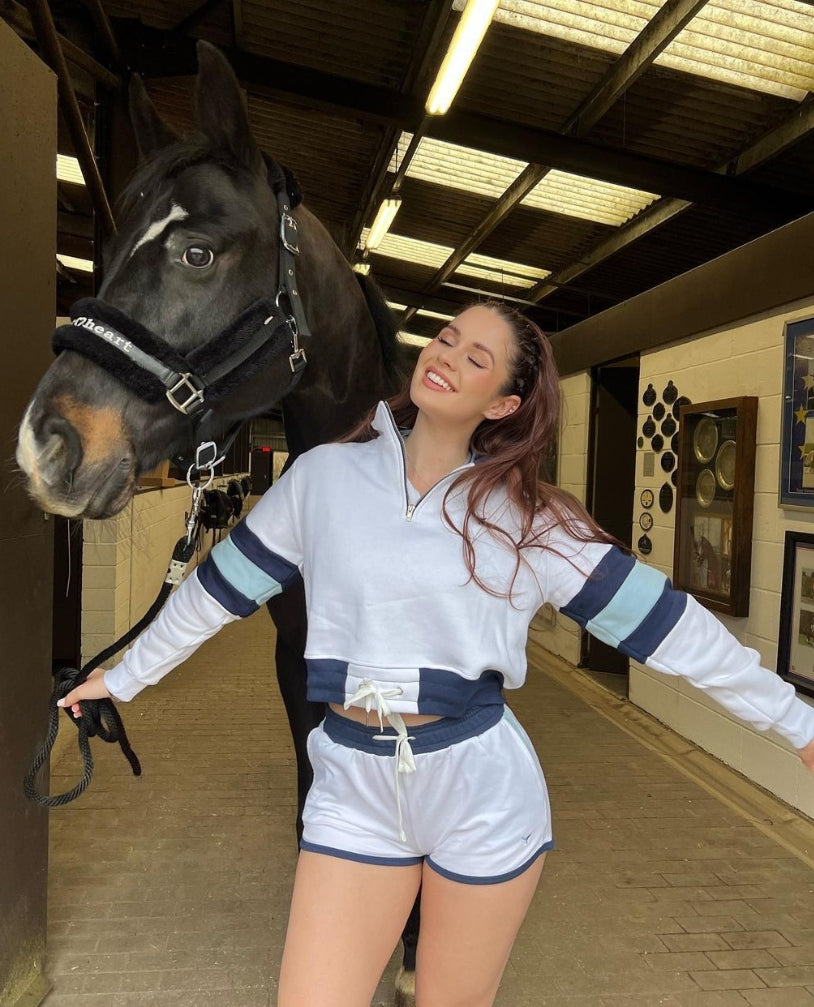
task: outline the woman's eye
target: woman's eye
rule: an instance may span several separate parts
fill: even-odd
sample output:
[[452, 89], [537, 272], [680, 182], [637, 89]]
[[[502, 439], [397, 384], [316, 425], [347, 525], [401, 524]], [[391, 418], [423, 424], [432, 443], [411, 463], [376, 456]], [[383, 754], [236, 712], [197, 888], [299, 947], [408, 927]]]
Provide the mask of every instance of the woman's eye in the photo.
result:
[[445, 345], [452, 345], [449, 340], [443, 338], [439, 335], [437, 338], [437, 340]]
[[473, 358], [470, 357], [469, 359], [471, 363], [473, 363], [476, 367], [480, 369], [484, 369], [485, 367], [486, 366]]
[[214, 254], [211, 248], [200, 245], [191, 245], [186, 248], [181, 257], [182, 264], [200, 269], [208, 267], [214, 260]]

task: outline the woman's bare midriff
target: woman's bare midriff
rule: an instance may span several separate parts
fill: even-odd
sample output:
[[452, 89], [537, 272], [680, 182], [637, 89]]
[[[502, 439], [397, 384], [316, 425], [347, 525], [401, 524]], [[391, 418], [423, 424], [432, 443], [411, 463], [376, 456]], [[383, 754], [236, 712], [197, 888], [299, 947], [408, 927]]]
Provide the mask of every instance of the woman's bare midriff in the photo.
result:
[[[378, 726], [378, 716], [374, 709], [368, 714], [364, 708], [352, 706], [346, 709], [340, 704], [330, 703], [330, 709], [339, 715], [359, 723], [374, 726]], [[437, 715], [425, 715], [406, 713], [402, 714], [405, 725], [409, 727], [414, 727], [444, 719]], [[386, 726], [389, 722], [387, 718], [383, 718]]]

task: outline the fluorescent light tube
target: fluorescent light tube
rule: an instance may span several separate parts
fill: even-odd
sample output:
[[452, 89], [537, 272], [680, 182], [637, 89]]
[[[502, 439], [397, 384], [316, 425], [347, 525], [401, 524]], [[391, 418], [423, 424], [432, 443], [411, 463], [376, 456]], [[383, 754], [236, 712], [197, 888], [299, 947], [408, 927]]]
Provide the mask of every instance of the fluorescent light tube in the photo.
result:
[[366, 249], [375, 249], [381, 242], [391, 225], [401, 205], [401, 197], [391, 197], [383, 200], [368, 234], [365, 244]]
[[447, 112], [479, 47], [498, 5], [499, 0], [468, 0], [425, 106], [428, 115], [439, 115]]

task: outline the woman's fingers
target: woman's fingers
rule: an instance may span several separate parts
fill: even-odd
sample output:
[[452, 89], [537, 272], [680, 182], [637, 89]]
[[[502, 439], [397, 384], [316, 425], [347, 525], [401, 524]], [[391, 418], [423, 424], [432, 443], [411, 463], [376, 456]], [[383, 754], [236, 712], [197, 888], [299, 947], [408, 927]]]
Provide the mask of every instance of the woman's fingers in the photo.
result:
[[100, 668], [95, 670], [89, 675], [87, 680], [72, 690], [64, 697], [56, 702], [58, 707], [70, 709], [75, 717], [81, 716], [79, 701], [88, 700], [111, 698], [103, 679], [105, 669]]

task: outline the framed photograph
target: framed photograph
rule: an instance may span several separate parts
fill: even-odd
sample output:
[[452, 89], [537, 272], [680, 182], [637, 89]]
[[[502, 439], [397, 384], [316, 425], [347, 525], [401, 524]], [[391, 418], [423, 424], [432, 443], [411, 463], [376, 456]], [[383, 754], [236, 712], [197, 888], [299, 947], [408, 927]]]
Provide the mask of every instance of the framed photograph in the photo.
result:
[[743, 397], [681, 406], [680, 413], [679, 469], [676, 490], [676, 514], [673, 581], [676, 587], [686, 591], [710, 609], [735, 616], [747, 616], [749, 607], [757, 413], [757, 397]]
[[798, 690], [814, 696], [814, 534], [787, 530], [785, 540], [778, 647], [778, 663], [777, 670], [781, 677], [793, 683]]
[[786, 324], [785, 333], [785, 357], [781, 436], [779, 501], [781, 506], [795, 508], [814, 508], [814, 318]]

